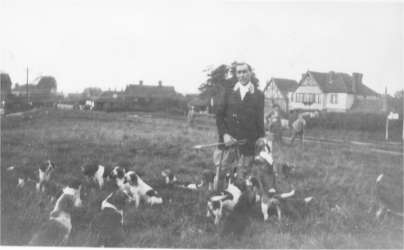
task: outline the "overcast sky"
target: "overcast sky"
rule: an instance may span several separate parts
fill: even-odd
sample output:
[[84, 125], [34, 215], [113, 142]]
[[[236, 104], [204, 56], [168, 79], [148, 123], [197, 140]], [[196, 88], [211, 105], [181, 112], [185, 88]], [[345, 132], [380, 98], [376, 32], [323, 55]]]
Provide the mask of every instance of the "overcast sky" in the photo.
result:
[[30, 67], [30, 80], [42, 75], [52, 75], [57, 79], [59, 92], [81, 92], [85, 87], [92, 86], [121, 90], [128, 84], [144, 80], [145, 84], [155, 84], [162, 79], [163, 84], [175, 86], [176, 90], [182, 93], [196, 93], [199, 85], [207, 78], [203, 70], [210, 65], [229, 63], [235, 60], [248, 62], [253, 66], [262, 86], [272, 77], [287, 78], [299, 80], [302, 74], [308, 70], [327, 72], [331, 70], [338, 72], [362, 72], [364, 83], [378, 92], [383, 92], [386, 85], [390, 94], [404, 87], [404, 34], [404, 13], [403, 2], [366, 2], [284, 3], [260, 1], [208, 1], [172, 0], [168, 1], [70, 0], [0, 0], [0, 54], [0, 71], [9, 73], [13, 82], [26, 83], [26, 67]]

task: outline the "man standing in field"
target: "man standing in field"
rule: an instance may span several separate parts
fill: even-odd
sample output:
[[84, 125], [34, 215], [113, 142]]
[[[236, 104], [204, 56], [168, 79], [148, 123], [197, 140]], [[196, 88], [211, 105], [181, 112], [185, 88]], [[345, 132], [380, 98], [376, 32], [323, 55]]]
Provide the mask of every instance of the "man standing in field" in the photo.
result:
[[216, 112], [216, 121], [219, 137], [219, 142], [224, 142], [225, 146], [217, 148], [216, 155], [220, 152], [222, 157], [231, 146], [237, 143], [237, 141], [245, 140], [244, 144], [238, 146], [237, 155], [239, 156], [236, 164], [239, 178], [244, 179], [245, 175], [249, 172], [254, 155], [255, 143], [258, 138], [265, 137], [264, 122], [264, 95], [257, 87], [258, 81], [251, 82], [253, 73], [251, 66], [246, 63], [235, 63], [235, 74], [238, 81], [233, 85], [228, 86], [220, 95]]
[[299, 137], [301, 141], [301, 144], [303, 144], [304, 127], [305, 127], [306, 123], [304, 119], [302, 114], [299, 114], [298, 119], [295, 120], [292, 125], [293, 133], [292, 139], [291, 140], [290, 145], [292, 145], [296, 137]]

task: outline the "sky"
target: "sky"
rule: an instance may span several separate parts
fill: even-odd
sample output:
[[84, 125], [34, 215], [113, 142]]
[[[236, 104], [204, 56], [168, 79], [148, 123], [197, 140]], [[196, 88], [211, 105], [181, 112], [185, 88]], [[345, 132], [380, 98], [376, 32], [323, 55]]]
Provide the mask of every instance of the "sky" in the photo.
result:
[[122, 90], [129, 84], [137, 84], [140, 79], [146, 84], [155, 85], [161, 79], [164, 85], [174, 86], [179, 93], [197, 93], [199, 85], [207, 79], [205, 69], [234, 61], [245, 61], [253, 67], [262, 88], [271, 77], [294, 79], [298, 81], [307, 70], [326, 72], [332, 71], [349, 73], [358, 72], [363, 73], [363, 83], [380, 93], [387, 87], [390, 94], [404, 88], [404, 2], [290, 2], [226, 0], [207, 1], [177, 0], [164, 1], [154, 0], [143, 1], [107, 0], [0, 0], [0, 56], [0, 71], [8, 73], [14, 83], [26, 83], [26, 67], [29, 67], [29, 82], [43, 75], [50, 75], [56, 78], [59, 91], [65, 93], [80, 92], [87, 87], [99, 87], [104, 90]]

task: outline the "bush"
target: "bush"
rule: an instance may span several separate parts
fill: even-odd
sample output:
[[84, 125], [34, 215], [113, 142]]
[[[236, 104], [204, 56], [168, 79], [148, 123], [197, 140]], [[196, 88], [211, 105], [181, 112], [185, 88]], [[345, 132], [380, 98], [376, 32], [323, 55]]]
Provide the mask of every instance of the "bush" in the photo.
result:
[[[386, 114], [362, 113], [320, 113], [319, 117], [313, 118], [306, 117], [306, 128], [339, 129], [351, 130], [370, 131], [368, 132], [385, 131]], [[402, 129], [403, 120], [402, 115], [399, 120], [389, 120], [389, 127], [390, 131], [400, 132]]]

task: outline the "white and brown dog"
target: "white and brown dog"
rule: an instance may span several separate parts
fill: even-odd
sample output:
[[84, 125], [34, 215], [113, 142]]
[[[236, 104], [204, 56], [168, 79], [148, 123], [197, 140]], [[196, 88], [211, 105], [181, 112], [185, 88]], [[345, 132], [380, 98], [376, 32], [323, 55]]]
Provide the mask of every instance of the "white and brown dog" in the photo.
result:
[[230, 212], [234, 209], [235, 206], [238, 202], [242, 193], [240, 189], [229, 180], [227, 188], [222, 192], [215, 194], [208, 199], [207, 204], [207, 217], [212, 217], [213, 215], [214, 220], [214, 224], [218, 224], [225, 213]]
[[124, 167], [116, 166], [112, 169], [102, 165], [95, 163], [89, 163], [91, 164], [86, 164], [81, 167], [81, 170], [83, 174], [90, 183], [92, 183], [90, 182], [96, 183], [100, 190], [101, 189], [102, 189], [107, 181], [112, 180], [110, 179], [115, 180], [115, 184], [120, 188], [123, 189], [124, 177], [126, 170]]
[[97, 214], [92, 223], [91, 228], [93, 232], [97, 234], [97, 246], [112, 247], [116, 247], [122, 245], [125, 238], [123, 229], [124, 219], [123, 209], [130, 198], [127, 193], [123, 191], [118, 189], [107, 196], [103, 201], [101, 205], [101, 212]]
[[36, 185], [37, 192], [38, 191], [44, 192], [46, 187], [45, 183], [50, 181], [51, 180], [51, 176], [54, 171], [56, 168], [56, 167], [55, 163], [49, 160], [44, 164], [42, 164], [39, 168], [39, 174], [38, 178], [39, 180]]
[[63, 192], [57, 200], [54, 209], [51, 211], [49, 220], [43, 224], [39, 230], [39, 232], [35, 234], [29, 243], [29, 245], [40, 246], [57, 246], [66, 244], [70, 234], [72, 228], [71, 219], [71, 214], [74, 208], [82, 206], [82, 202], [80, 197], [80, 193], [81, 185], [79, 181], [73, 181], [71, 184], [63, 189]]
[[213, 190], [213, 181], [215, 173], [212, 171], [207, 170], [203, 171], [201, 181], [200, 183], [196, 183], [179, 181], [178, 179], [170, 169], [164, 169], [161, 174], [165, 179], [165, 183], [168, 185], [172, 185], [177, 187], [195, 190], [199, 189], [206, 185], [208, 186], [208, 191]]
[[19, 188], [21, 188], [25, 186], [25, 184], [29, 181], [36, 182], [35, 170], [25, 167], [17, 166], [11, 166], [7, 168], [7, 172], [8, 172], [17, 179], [17, 184], [15, 185]]
[[136, 203], [135, 204], [136, 208], [138, 208], [140, 204], [141, 200], [151, 205], [158, 204], [162, 204], [163, 200], [161, 196], [159, 195], [157, 191], [147, 184], [133, 171], [130, 171], [125, 174], [125, 185], [124, 189], [131, 197], [131, 201]]
[[282, 214], [281, 203], [283, 200], [293, 196], [295, 194], [295, 190], [290, 191], [292, 192], [286, 193], [278, 193], [273, 187], [266, 192], [263, 192], [260, 200], [261, 212], [265, 221], [269, 220], [269, 210], [272, 209], [276, 209], [277, 216], [279, 221], [283, 220], [282, 219]]

